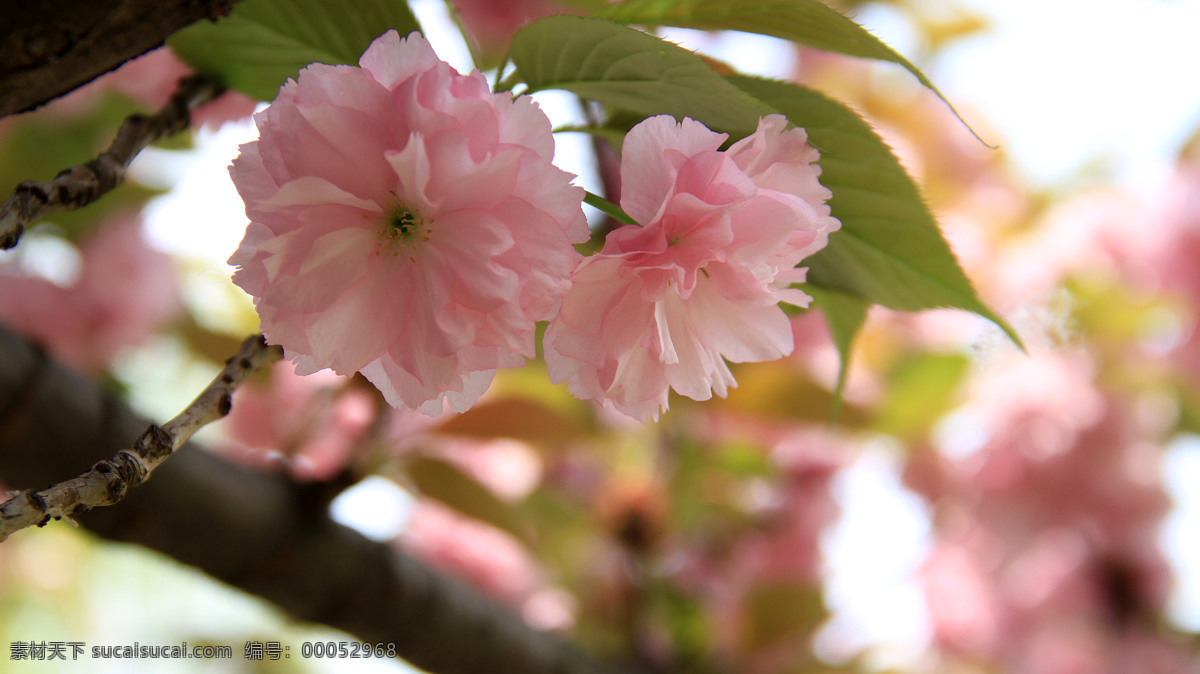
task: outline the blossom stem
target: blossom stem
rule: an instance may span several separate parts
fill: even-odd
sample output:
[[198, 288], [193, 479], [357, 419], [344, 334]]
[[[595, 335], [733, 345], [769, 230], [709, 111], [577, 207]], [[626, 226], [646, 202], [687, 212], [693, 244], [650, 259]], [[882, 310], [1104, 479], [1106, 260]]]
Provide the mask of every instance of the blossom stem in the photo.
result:
[[[497, 93], [505, 91], [511, 91], [516, 85], [522, 81], [518, 70], [513, 70], [509, 75], [502, 80], [497, 81], [492, 90]], [[498, 71], [498, 78], [500, 73]]]
[[14, 248], [27, 227], [38, 218], [53, 213], [80, 208], [94, 201], [123, 182], [126, 170], [134, 158], [150, 143], [188, 128], [191, 110], [215, 98], [224, 91], [224, 87], [214, 81], [198, 76], [190, 76], [182, 80], [169, 102], [157, 113], [151, 116], [135, 114], [125, 120], [111, 146], [96, 158], [63, 171], [48, 183], [29, 181], [19, 184], [0, 208], [0, 249]]
[[588, 204], [619, 221], [625, 224], [638, 224], [628, 214], [615, 204], [589, 191], [585, 193], [584, 203]]
[[[510, 63], [510, 59], [507, 52], [500, 62], [496, 69], [495, 76], [493, 83], [493, 92], [508, 91], [512, 86], [503, 77], [505, 70]], [[501, 87], [508, 83], [508, 89], [502, 89]]]

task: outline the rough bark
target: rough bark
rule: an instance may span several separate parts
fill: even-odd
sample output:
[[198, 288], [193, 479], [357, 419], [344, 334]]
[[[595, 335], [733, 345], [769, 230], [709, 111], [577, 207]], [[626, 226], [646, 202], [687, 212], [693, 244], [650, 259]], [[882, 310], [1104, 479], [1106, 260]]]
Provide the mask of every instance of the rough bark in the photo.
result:
[[169, 35], [197, 21], [226, 16], [238, 0], [7, 0], [0, 3], [0, 117], [32, 109], [68, 92], [117, 67], [126, 61], [161, 45]]
[[[227, 583], [267, 599], [300, 618], [330, 625], [370, 642], [395, 643], [400, 657], [436, 674], [519, 672], [554, 674], [614, 672], [566, 643], [528, 628], [519, 618], [387, 545], [374, 542], [330, 520], [323, 499], [284, 478], [246, 470], [194, 445], [184, 447], [121, 503], [78, 516], [80, 524], [105, 538], [144, 545], [194, 566]], [[148, 426], [122, 403], [103, 394], [94, 384], [48, 360], [39, 350], [0, 326], [0, 480], [12, 488], [36, 488], [82, 472], [91, 464], [130, 444]], [[37, 536], [32, 528], [16, 536]]]

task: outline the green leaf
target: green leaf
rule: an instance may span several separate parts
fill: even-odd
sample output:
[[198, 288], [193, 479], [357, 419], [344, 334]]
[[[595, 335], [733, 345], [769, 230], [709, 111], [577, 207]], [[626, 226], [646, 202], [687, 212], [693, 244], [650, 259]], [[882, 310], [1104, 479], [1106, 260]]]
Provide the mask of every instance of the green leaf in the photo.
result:
[[949, 102], [916, 66], [854, 21], [818, 0], [627, 0], [596, 11], [594, 15], [620, 22], [647, 25], [665, 25], [705, 30], [733, 30], [777, 37], [822, 50], [895, 63], [906, 69], [947, 104], [956, 117], [961, 118]]
[[529, 542], [530, 532], [521, 523], [512, 508], [494, 495], [490, 491], [449, 463], [433, 458], [420, 456], [409, 459], [405, 464], [406, 472], [422, 495], [433, 498], [458, 512], [507, 532], [524, 542]]
[[406, 3], [395, 0], [246, 0], [235, 6], [230, 16], [216, 22], [196, 23], [172, 36], [167, 42], [177, 54], [199, 72], [220, 80], [227, 86], [266, 102], [275, 98], [281, 85], [311, 63], [354, 64], [373, 40], [391, 28], [404, 36], [420, 27]]
[[729, 79], [740, 88], [786, 114], [793, 124], [805, 128], [813, 145], [821, 151], [822, 183], [832, 191], [831, 208], [843, 227], [829, 237], [829, 245], [809, 260], [809, 283], [859, 297], [901, 311], [914, 311], [945, 306], [972, 311], [998, 324], [1016, 343], [1021, 344], [1013, 329], [980, 300], [956, 260], [917, 188], [888, 147], [858, 115], [843, 105], [815, 91], [790, 83], [738, 76]]
[[[1200, 434], [1200, 391], [1196, 391], [1196, 384], [1187, 376], [1179, 376], [1176, 381], [1170, 382], [1170, 390], [1180, 409], [1172, 432], [1179, 433]], [[1180, 371], [1175, 371], [1181, 375]]]
[[768, 477], [774, 475], [777, 469], [769, 458], [769, 454], [756, 445], [736, 441], [721, 446], [714, 452], [711, 458], [717, 469], [736, 477]]
[[851, 352], [854, 340], [865, 321], [871, 302], [859, 296], [819, 287], [807, 286], [803, 289], [812, 296], [816, 307], [824, 314], [828, 328], [839, 354], [839, 370], [830, 421], [836, 420], [840, 412], [845, 384], [851, 360]]
[[738, 386], [730, 391], [725, 399], [718, 398], [704, 404], [734, 411], [746, 415], [765, 419], [798, 420], [815, 423], [827, 422], [837, 408], [839, 425], [849, 428], [860, 428], [869, 420], [863, 409], [836, 401], [833, 394], [823, 385], [794, 368], [780, 367], [778, 362], [738, 364], [734, 372]]
[[745, 621], [741, 629], [741, 644], [746, 651], [753, 652], [761, 650], [784, 641], [797, 641], [812, 633], [829, 615], [819, 589], [809, 584], [792, 581], [767, 581], [753, 587], [746, 598]]
[[676, 671], [704, 672], [712, 659], [711, 654], [714, 628], [712, 615], [697, 594], [685, 591], [666, 583], [661, 583], [651, 595], [655, 613], [661, 613], [674, 650]]
[[921, 353], [900, 363], [888, 376], [888, 397], [878, 414], [874, 424], [878, 430], [905, 440], [911, 440], [927, 432], [952, 406], [957, 390], [968, 372], [970, 360], [962, 354]]
[[460, 437], [470, 437], [490, 440], [500, 437], [514, 438], [538, 447], [556, 449], [578, 440], [591, 430], [584, 419], [573, 408], [562, 409], [529, 397], [512, 395], [492, 397], [488, 401], [479, 403], [464, 413], [448, 417], [445, 421], [431, 428], [428, 432]]
[[589, 99], [647, 116], [665, 114], [696, 119], [714, 130], [725, 131], [739, 137], [754, 132], [760, 116], [771, 113], [770, 108], [743, 92], [720, 76], [700, 57], [678, 46], [646, 33], [605, 20], [559, 15], [533, 22], [515, 35], [510, 46], [510, 57], [531, 92], [550, 89], [563, 89]]

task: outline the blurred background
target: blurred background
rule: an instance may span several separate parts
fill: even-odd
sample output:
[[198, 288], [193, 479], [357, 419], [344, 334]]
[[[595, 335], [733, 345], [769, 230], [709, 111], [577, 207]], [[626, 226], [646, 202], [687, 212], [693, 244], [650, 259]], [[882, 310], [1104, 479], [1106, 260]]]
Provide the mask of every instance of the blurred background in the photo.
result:
[[[541, 629], [567, 631], [597, 653], [634, 654], [649, 664], [691, 672], [1195, 673], [1200, 614], [1200, 368], [1200, 272], [1193, 259], [1200, 250], [1200, 92], [1190, 67], [1200, 61], [1200, 3], [1193, 0], [896, 0], [837, 5], [924, 70], [990, 148], [904, 70], [745, 35], [663, 29], [666, 38], [753, 73], [798, 80], [848, 103], [868, 118], [914, 176], [981, 297], [1014, 325], [1029, 349], [1022, 353], [991, 324], [965, 312], [895, 313], [874, 309], [856, 346], [841, 414], [828, 424], [838, 356], [819, 313], [795, 316], [796, 352], [786, 361], [737, 366], [738, 388], [726, 399], [700, 403], [676, 397], [662, 422], [645, 426], [579, 401], [547, 382], [541, 363], [503, 373], [475, 410], [438, 421], [382, 408], [369, 384], [324, 373], [300, 379], [283, 363], [239, 391], [232, 416], [197, 436], [213, 450], [302, 481], [357, 481], [331, 505], [338, 519], [469, 581]], [[204, 386], [258, 320], [224, 263], [245, 231], [246, 216], [225, 170], [239, 143], [254, 139], [253, 102], [230, 97], [208, 111], [190, 135], [147, 150], [133, 165], [133, 181], [91, 208], [37, 225], [15, 251], [0, 253], [0, 318], [159, 420], [174, 416]], [[326, 671], [333, 661], [248, 662], [240, 656], [247, 641], [346, 641], [352, 638], [302, 623], [159, 555], [97, 540], [62, 523], [17, 535], [0, 547], [0, 641], [232, 645], [233, 661], [0, 662], [10, 671]], [[103, 149], [124, 114], [161, 105], [184, 66], [159, 51], [40, 111], [0, 121], [0, 185], [44, 178]], [[487, 40], [477, 29], [469, 46], [444, 2], [411, 3], [439, 55], [464, 72]], [[592, 192], [603, 192], [591, 137], [560, 133], [557, 162]], [[537, 97], [556, 125], [579, 124], [583, 112], [571, 96]], [[408, 671], [399, 663], [341, 661], [337, 671]], [[470, 2], [460, 2], [458, 19], [471, 32]]]

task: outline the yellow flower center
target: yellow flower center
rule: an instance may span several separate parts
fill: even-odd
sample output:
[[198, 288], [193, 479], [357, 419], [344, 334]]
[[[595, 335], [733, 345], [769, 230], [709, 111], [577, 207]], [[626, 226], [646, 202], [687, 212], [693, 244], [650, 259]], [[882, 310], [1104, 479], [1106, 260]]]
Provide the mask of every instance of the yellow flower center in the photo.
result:
[[421, 228], [425, 221], [417, 214], [401, 205], [392, 209], [387, 215], [387, 225], [391, 236], [406, 240], [412, 238]]
[[384, 248], [390, 248], [394, 255], [405, 249], [410, 249], [414, 244], [429, 239], [428, 225], [433, 221], [399, 203], [387, 211], [383, 219], [383, 224], [379, 236], [381, 253]]

